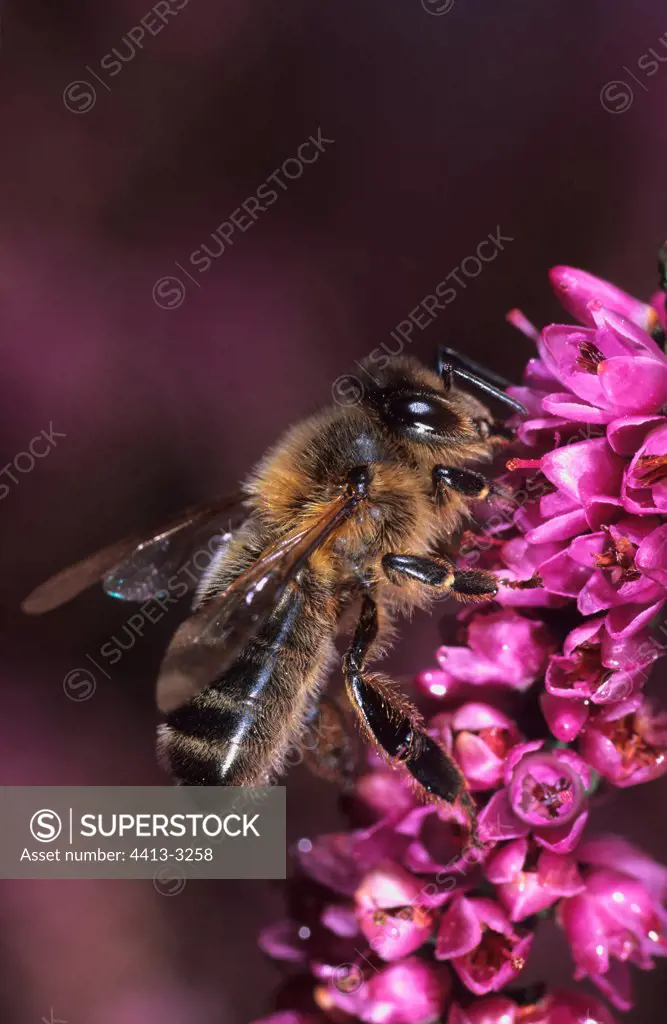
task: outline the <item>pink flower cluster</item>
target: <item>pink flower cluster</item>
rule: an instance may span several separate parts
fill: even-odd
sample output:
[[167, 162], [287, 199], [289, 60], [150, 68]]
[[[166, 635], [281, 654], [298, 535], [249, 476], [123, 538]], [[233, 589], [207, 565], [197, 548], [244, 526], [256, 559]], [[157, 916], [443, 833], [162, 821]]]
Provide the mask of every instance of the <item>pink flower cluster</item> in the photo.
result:
[[[643, 693], [651, 665], [667, 650], [667, 642], [650, 629], [667, 601], [667, 470], [667, 360], [650, 332], [664, 333], [664, 294], [649, 306], [584, 272], [561, 266], [551, 271], [552, 285], [565, 306], [584, 326], [550, 325], [539, 334], [517, 310], [508, 318], [536, 341], [539, 357], [528, 362], [524, 387], [510, 389], [529, 408], [529, 418], [516, 426], [524, 449], [506, 463], [510, 474], [502, 480], [515, 494], [516, 508], [492, 522], [489, 538], [468, 554], [468, 564], [480, 558], [512, 580], [539, 573], [544, 587], [530, 590], [504, 590], [498, 600], [505, 606], [576, 609], [577, 617], [559, 652], [549, 657], [541, 706], [554, 738], [566, 743], [579, 739], [579, 752], [593, 769], [618, 786], [627, 788], [667, 772], [667, 717]], [[451, 668], [446, 649], [439, 653], [445, 672]]]
[[297, 874], [290, 887], [290, 918], [264, 931], [259, 944], [271, 957], [293, 965], [295, 973], [278, 1003], [299, 1009], [282, 1010], [257, 1024], [436, 1024], [613, 1024], [601, 999], [574, 990], [527, 989], [521, 979], [538, 928], [561, 928], [568, 940], [576, 981], [587, 978], [621, 1011], [632, 1006], [629, 965], [650, 970], [654, 957], [667, 955], [667, 870], [619, 836], [589, 837], [586, 832], [592, 795], [600, 781], [621, 788], [649, 781], [667, 771], [667, 718], [643, 692], [652, 666], [667, 648], [653, 629], [667, 598], [667, 361], [655, 340], [664, 330], [664, 295], [648, 305], [581, 271], [559, 266], [550, 273], [556, 293], [582, 326], [550, 325], [539, 334], [517, 310], [509, 318], [536, 342], [539, 356], [528, 363], [524, 386], [511, 391], [529, 410], [529, 417], [516, 425], [519, 440], [500, 480], [513, 495], [512, 505], [486, 505], [480, 512], [484, 530], [468, 536], [463, 562], [495, 570], [505, 580], [541, 579], [541, 588], [502, 588], [494, 603], [465, 609], [459, 617], [462, 644], [440, 647], [437, 668], [420, 673], [416, 685], [445, 708], [429, 720], [429, 732], [459, 764], [477, 805], [483, 849], [469, 845], [465, 808], [421, 803], [402, 773], [371, 756], [371, 770], [359, 778], [349, 807], [352, 829], [299, 843]]

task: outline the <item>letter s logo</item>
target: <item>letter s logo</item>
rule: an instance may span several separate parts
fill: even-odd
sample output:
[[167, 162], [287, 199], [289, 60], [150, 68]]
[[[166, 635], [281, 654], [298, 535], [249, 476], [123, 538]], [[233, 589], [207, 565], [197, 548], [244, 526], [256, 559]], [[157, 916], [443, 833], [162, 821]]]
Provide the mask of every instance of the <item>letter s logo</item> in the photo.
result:
[[31, 833], [35, 839], [41, 842], [51, 842], [58, 838], [62, 829], [62, 822], [59, 816], [53, 810], [43, 809], [33, 815], [30, 822], [30, 829]]

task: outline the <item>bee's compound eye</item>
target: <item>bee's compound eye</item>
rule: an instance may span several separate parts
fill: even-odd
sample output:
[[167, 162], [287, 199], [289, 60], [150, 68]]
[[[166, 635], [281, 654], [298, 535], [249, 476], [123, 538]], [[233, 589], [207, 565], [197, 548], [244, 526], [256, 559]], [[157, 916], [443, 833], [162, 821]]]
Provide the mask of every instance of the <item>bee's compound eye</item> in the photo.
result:
[[457, 416], [438, 395], [425, 395], [417, 393], [391, 393], [386, 396], [382, 411], [383, 417], [389, 428], [398, 432], [416, 435], [441, 437], [449, 433], [457, 424]]

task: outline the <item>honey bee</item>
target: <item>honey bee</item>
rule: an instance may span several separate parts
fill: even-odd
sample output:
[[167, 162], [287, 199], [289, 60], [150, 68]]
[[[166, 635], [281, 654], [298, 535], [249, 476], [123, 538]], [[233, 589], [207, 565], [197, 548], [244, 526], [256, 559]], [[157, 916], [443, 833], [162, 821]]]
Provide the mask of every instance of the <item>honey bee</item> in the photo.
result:
[[[334, 641], [345, 618], [355, 614], [356, 626], [342, 665], [346, 696], [365, 734], [393, 765], [402, 765], [425, 798], [459, 804], [468, 818], [471, 839], [478, 842], [474, 804], [458, 766], [425, 730], [418, 712], [385, 676], [368, 668], [391, 641], [393, 619], [446, 594], [462, 601], [488, 600], [498, 593], [499, 579], [484, 569], [457, 569], [449, 557], [436, 553], [437, 545], [452, 542], [473, 500], [486, 499], [500, 490], [469, 465], [490, 460], [511, 433], [482, 402], [460, 386], [471, 385], [520, 414], [525, 409], [502, 390], [508, 383], [449, 349], [440, 348], [435, 372], [411, 357], [392, 357], [354, 407], [331, 406], [293, 426], [253, 469], [238, 496], [191, 509], [154, 532], [122, 541], [62, 572], [35, 590], [22, 604], [25, 611], [38, 614], [64, 603], [98, 580], [112, 596], [142, 602], [163, 592], [166, 580], [204, 538], [220, 538], [213, 561], [197, 583], [191, 614], [176, 631], [164, 658], [157, 683], [157, 704], [165, 719], [158, 729], [158, 759], [179, 785], [255, 786], [267, 784], [282, 771], [287, 751], [297, 743], [311, 716], [328, 700], [328, 714], [335, 705], [322, 692], [336, 656]], [[344, 737], [345, 714], [337, 725]]]

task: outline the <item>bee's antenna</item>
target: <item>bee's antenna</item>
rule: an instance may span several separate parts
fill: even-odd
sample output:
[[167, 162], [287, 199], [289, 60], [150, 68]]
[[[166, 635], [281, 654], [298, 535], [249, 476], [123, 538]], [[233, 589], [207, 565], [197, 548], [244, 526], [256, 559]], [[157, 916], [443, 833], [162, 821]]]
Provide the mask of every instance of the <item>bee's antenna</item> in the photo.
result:
[[455, 367], [461, 367], [476, 375], [476, 376], [502, 390], [512, 387], [513, 383], [489, 368], [475, 361], [468, 356], [450, 347], [442, 345], [438, 347], [438, 372], [443, 373], [441, 368], [446, 362]]
[[452, 373], [456, 376], [474, 385], [487, 394], [492, 396], [517, 412], [523, 415], [527, 415], [529, 410], [520, 402], [481, 378], [465, 370], [456, 367], [452, 367]]
[[[524, 405], [499, 388], [511, 386], [510, 382], [464, 357], [454, 350], [442, 346], [438, 348], [437, 365], [438, 372], [443, 379], [446, 391], [451, 388], [453, 376], [463, 379], [522, 415], [527, 415], [528, 411]], [[454, 364], [453, 359], [465, 363], [469, 370]], [[485, 377], [493, 378], [501, 387], [497, 387]]]

